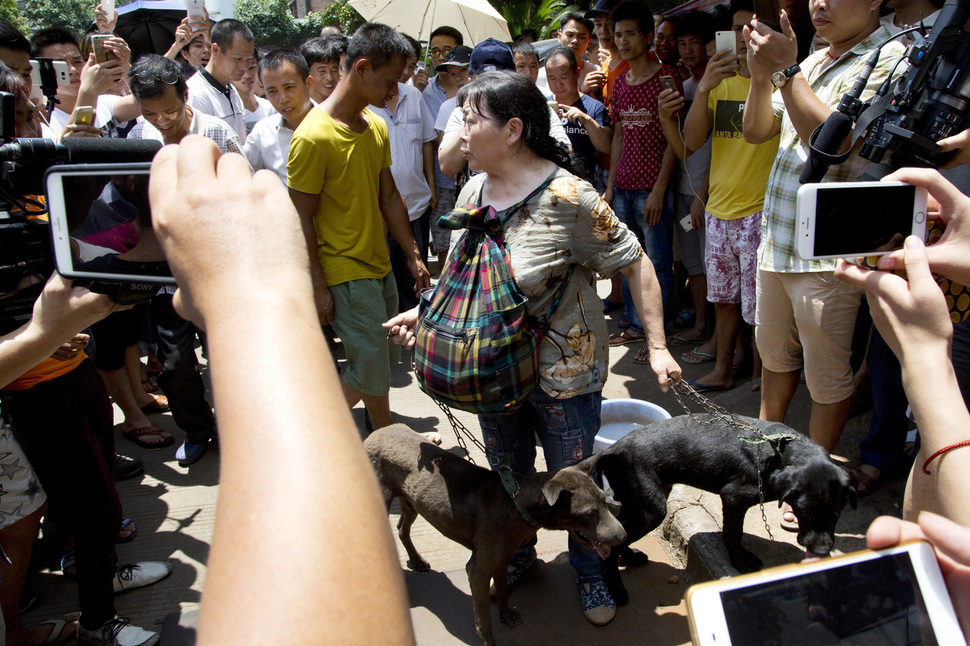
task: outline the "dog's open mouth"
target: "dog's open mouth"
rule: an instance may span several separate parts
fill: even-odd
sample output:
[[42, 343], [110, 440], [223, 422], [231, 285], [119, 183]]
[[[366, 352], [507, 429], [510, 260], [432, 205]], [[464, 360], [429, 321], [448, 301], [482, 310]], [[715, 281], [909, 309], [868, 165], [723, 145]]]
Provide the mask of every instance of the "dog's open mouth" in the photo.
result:
[[601, 559], [606, 560], [610, 553], [610, 546], [596, 541], [590, 538], [581, 532], [575, 530], [572, 534], [578, 539], [584, 548], [590, 551], [594, 551], [599, 555]]

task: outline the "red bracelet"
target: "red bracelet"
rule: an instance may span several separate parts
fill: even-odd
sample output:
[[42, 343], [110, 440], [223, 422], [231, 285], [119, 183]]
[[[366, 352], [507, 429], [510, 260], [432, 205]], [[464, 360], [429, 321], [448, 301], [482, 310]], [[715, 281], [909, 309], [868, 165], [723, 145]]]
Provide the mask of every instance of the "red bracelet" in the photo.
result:
[[922, 470], [924, 474], [930, 475], [930, 472], [927, 468], [931, 461], [943, 454], [953, 449], [965, 446], [970, 446], [970, 440], [965, 440], [963, 441], [957, 442], [944, 447], [936, 452], [926, 459], [923, 465]]

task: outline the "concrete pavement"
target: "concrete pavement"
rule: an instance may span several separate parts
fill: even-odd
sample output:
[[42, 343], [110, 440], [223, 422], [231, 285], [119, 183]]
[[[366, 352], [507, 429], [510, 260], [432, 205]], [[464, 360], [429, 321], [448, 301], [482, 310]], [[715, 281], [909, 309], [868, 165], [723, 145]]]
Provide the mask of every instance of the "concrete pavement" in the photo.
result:
[[[638, 545], [651, 555], [652, 564], [625, 574], [632, 600], [607, 627], [595, 628], [583, 619], [572, 571], [566, 560], [566, 535], [560, 532], [539, 532], [540, 565], [512, 592], [511, 601], [523, 615], [524, 623], [513, 630], [501, 625], [492, 606], [497, 639], [503, 643], [540, 643], [555, 639], [561, 643], [642, 643], [647, 635], [654, 644], [680, 644], [690, 641], [682, 598], [688, 581], [733, 574], [719, 537], [720, 507], [717, 496], [678, 486], [670, 499], [668, 518], [662, 526]], [[120, 562], [167, 559], [175, 566], [171, 576], [153, 586], [117, 596], [118, 611], [138, 625], [159, 630], [164, 616], [169, 616], [162, 644], [192, 644], [194, 620], [204, 583], [218, 490], [218, 452], [187, 469], [176, 466], [173, 447], [150, 451], [119, 438], [117, 451], [140, 458], [145, 463], [146, 475], [118, 484], [126, 515], [135, 519], [139, 527], [138, 540], [118, 547]], [[463, 568], [469, 552], [439, 534], [420, 518], [411, 532], [416, 546], [435, 573], [420, 576], [405, 571], [416, 634], [420, 644], [475, 643], [471, 600]], [[393, 372], [391, 405], [397, 419], [418, 431], [438, 430], [446, 448], [459, 452], [457, 440], [441, 410], [420, 391], [407, 365], [401, 364]], [[675, 416], [682, 411], [673, 395], [661, 393], [648, 367], [634, 365], [636, 344], [610, 349], [611, 375], [603, 394], [607, 398], [632, 397], [656, 402]], [[901, 473], [859, 503], [858, 509], [847, 509], [838, 527], [836, 548], [844, 553], [864, 547], [864, 530], [878, 514], [898, 515], [905, 478]], [[744, 544], [770, 565], [799, 561], [804, 551], [779, 526], [780, 510], [772, 503], [764, 509], [776, 542], [770, 542], [757, 508], [747, 513]], [[75, 586], [58, 573], [45, 570], [30, 582], [43, 595], [38, 606], [24, 617], [27, 625], [77, 610]], [[735, 413], [757, 416], [760, 395], [743, 379], [735, 390], [712, 394], [711, 399]], [[868, 429], [869, 413], [851, 418], [836, 453], [850, 461], [858, 460], [858, 444]], [[798, 390], [786, 422], [806, 434], [810, 403], [804, 384]], [[153, 416], [180, 441], [184, 437], [168, 414]], [[685, 378], [701, 377], [710, 367], [683, 364]], [[475, 417], [458, 411], [456, 417], [477, 434]], [[363, 410], [359, 405], [353, 414], [363, 437]], [[483, 455], [468, 443], [477, 464], [484, 465]], [[52, 546], [47, 563], [60, 556]], [[679, 346], [675, 358], [693, 346]], [[403, 548], [398, 544], [403, 569], [406, 558]], [[299, 518], [293, 519], [293, 530], [300, 531]], [[389, 526], [396, 526], [396, 515], [391, 515]]]

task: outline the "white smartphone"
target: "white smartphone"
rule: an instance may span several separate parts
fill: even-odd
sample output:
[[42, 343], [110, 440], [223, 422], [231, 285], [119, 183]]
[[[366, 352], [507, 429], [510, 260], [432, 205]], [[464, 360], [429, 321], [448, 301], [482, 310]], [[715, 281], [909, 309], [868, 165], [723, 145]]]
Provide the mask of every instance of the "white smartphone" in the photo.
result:
[[931, 545], [924, 541], [913, 541], [880, 551], [862, 551], [807, 563], [782, 566], [755, 573], [691, 586], [686, 594], [691, 633], [696, 646], [734, 646], [833, 644], [873, 645], [902, 644], [944, 645], [964, 643], [963, 636]]
[[737, 56], [737, 43], [735, 33], [729, 30], [727, 31], [715, 31], [715, 51], [721, 51], [725, 49], [729, 49], [732, 56]]
[[189, 23], [194, 31], [204, 30], [205, 28], [204, 0], [185, 0], [185, 3], [189, 20]]
[[106, 13], [109, 19], [114, 16], [115, 8], [115, 0], [101, 0], [100, 4], [102, 8]]
[[[53, 61], [52, 63], [57, 87], [70, 86], [70, 76], [69, 67], [67, 63], [63, 61]], [[31, 70], [31, 79], [33, 86], [38, 88], [42, 86], [42, 77], [41, 64], [36, 60], [30, 60]]]
[[804, 259], [848, 258], [884, 255], [902, 247], [903, 242], [908, 235], [925, 236], [927, 215], [927, 190], [902, 182], [877, 182], [839, 182], [807, 184], [800, 187], [797, 194], [797, 211], [796, 250], [799, 256]]
[[150, 163], [63, 165], [50, 167], [45, 178], [55, 268], [65, 277], [93, 281], [127, 282], [158, 285], [175, 283], [161, 248], [154, 234], [148, 195]]

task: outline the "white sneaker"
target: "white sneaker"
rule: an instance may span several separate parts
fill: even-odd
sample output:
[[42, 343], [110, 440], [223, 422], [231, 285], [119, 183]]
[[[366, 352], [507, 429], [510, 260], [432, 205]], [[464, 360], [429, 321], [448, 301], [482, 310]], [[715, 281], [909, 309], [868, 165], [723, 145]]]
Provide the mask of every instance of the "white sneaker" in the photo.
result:
[[131, 625], [129, 619], [116, 616], [95, 630], [87, 630], [79, 624], [78, 629], [78, 643], [83, 644], [88, 644], [96, 646], [153, 646], [158, 643], [160, 635]]
[[116, 567], [116, 571], [113, 582], [114, 592], [118, 593], [152, 584], [170, 575], [171, 569], [170, 563], [155, 561], [144, 561], [138, 563], [125, 565]]

